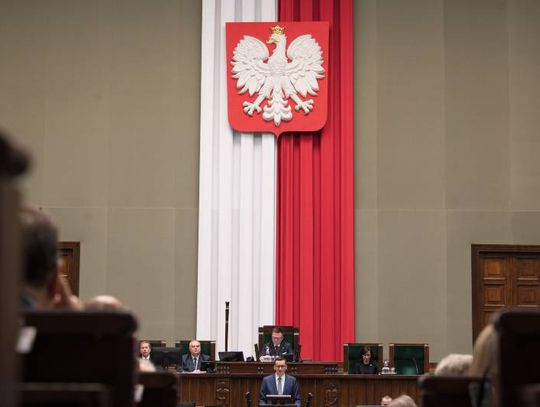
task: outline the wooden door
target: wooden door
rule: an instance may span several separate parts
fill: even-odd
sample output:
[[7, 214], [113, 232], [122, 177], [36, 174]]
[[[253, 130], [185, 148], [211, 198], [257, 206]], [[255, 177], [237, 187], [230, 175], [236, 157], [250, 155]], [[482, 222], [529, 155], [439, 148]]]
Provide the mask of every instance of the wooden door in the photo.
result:
[[72, 293], [78, 296], [79, 294], [79, 272], [80, 250], [80, 242], [59, 242], [59, 256], [61, 260], [61, 274], [68, 280]]
[[473, 315], [473, 341], [480, 332], [491, 320], [493, 314], [504, 307], [519, 307], [523, 308], [540, 307], [540, 246], [492, 245], [472, 245], [472, 293]]

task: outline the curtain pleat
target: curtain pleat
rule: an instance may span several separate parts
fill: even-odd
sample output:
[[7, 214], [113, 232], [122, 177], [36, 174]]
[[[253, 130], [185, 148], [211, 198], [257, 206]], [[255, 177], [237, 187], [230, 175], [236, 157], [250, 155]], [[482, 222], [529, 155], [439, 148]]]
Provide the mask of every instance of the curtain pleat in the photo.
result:
[[272, 0], [203, 0], [203, 8], [201, 62], [201, 117], [200, 150], [199, 207], [197, 307], [197, 338], [202, 339], [213, 339], [217, 341], [217, 350], [225, 350], [225, 302], [230, 301], [229, 350], [243, 350], [247, 357], [253, 354], [253, 344], [257, 342], [257, 326], [274, 323], [275, 295], [275, 215], [276, 141], [272, 134], [246, 134], [233, 132], [228, 124], [227, 109], [225, 36], [225, 22], [239, 21], [276, 21], [276, 3]]
[[279, 21], [330, 21], [329, 76], [329, 105], [328, 120], [324, 128], [318, 133], [284, 134], [279, 138], [278, 147], [277, 209], [276, 320], [278, 324], [299, 326], [303, 357], [318, 360], [341, 360], [343, 343], [355, 341], [354, 260], [353, 101], [353, 17], [352, 0], [279, 0]]

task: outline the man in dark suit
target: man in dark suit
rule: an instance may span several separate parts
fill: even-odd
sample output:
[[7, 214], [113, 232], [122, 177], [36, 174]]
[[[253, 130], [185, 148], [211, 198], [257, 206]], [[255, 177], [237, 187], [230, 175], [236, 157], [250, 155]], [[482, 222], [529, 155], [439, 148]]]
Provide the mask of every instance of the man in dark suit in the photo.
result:
[[259, 400], [259, 405], [268, 405], [270, 404], [267, 399], [267, 395], [290, 395], [297, 407], [301, 407], [301, 401], [298, 383], [294, 377], [286, 374], [287, 367], [286, 360], [281, 357], [277, 357], [274, 363], [274, 370], [276, 374], [264, 377], [261, 386]]
[[140, 342], [139, 347], [140, 345], [139, 351], [140, 349], [140, 359], [151, 361], [151, 346], [150, 342], [144, 340]]
[[182, 355], [182, 361], [181, 366], [177, 366], [177, 371], [184, 372], [196, 372], [200, 371], [201, 363], [205, 361], [211, 361], [210, 356], [201, 353], [201, 347], [200, 342], [196, 340], [192, 340], [189, 344], [189, 353]]
[[275, 326], [272, 331], [271, 343], [266, 343], [263, 348], [261, 354], [261, 360], [262, 362], [265, 356], [270, 356], [274, 357], [281, 356], [288, 354], [294, 354], [294, 352], [291, 344], [284, 340], [284, 336], [282, 328]]

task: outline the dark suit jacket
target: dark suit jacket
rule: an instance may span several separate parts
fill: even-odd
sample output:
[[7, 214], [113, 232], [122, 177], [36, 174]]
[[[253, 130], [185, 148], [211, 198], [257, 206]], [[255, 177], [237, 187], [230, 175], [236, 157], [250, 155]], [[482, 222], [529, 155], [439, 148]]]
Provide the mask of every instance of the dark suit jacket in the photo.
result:
[[379, 372], [378, 366], [373, 362], [371, 362], [367, 365], [366, 365], [361, 361], [356, 364], [354, 371], [357, 374], [378, 374]]
[[291, 344], [287, 341], [283, 340], [280, 345], [277, 349], [274, 347], [273, 343], [266, 343], [263, 348], [262, 351], [261, 356], [265, 355], [276, 356], [281, 356], [285, 354], [294, 354], [294, 351]]
[[182, 355], [182, 360], [181, 367], [179, 364], [177, 367], [177, 371], [182, 372], [192, 372], [195, 370], [200, 369], [201, 363], [203, 361], [209, 361], [211, 360], [210, 356], [204, 354], [200, 354], [197, 362], [197, 366], [195, 366], [193, 362], [193, 358], [190, 353], [185, 353], [187, 354]]
[[[260, 391], [259, 401], [259, 405], [267, 405], [266, 395], [278, 394], [275, 376], [274, 374], [269, 376], [264, 377], [262, 383]], [[283, 394], [291, 395], [293, 400], [297, 407], [301, 407], [301, 400], [298, 383], [294, 377], [289, 375], [284, 375], [285, 379], [283, 391]]]

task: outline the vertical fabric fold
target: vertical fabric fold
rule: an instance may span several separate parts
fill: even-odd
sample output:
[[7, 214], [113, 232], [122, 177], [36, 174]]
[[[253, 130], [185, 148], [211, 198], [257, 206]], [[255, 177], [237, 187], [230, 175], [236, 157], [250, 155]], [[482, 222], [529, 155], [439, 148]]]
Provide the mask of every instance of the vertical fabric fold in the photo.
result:
[[277, 211], [276, 288], [276, 323], [299, 326], [303, 357], [318, 360], [342, 360], [342, 344], [355, 340], [354, 289], [354, 245], [353, 80], [353, 15], [352, 0], [279, 0], [279, 21], [329, 21], [330, 27], [329, 79], [329, 103], [328, 120], [324, 128], [316, 133], [283, 134], [278, 141]]
[[274, 323], [275, 295], [275, 222], [276, 142], [273, 134], [246, 134], [233, 132], [228, 123], [226, 78], [227, 66], [225, 46], [225, 22], [244, 21], [276, 21], [276, 3], [272, 0], [204, 0], [203, 5], [201, 49], [201, 110], [199, 200], [198, 270], [197, 295], [197, 338], [202, 339], [212, 339], [217, 341], [217, 350], [225, 350], [225, 302], [230, 301], [229, 350], [243, 350], [246, 356], [253, 355], [253, 344], [257, 342], [257, 326]]

